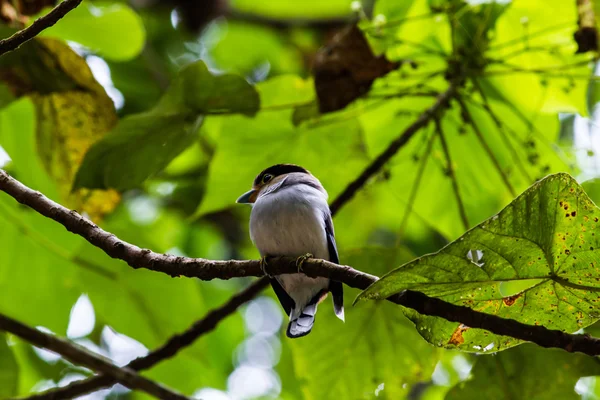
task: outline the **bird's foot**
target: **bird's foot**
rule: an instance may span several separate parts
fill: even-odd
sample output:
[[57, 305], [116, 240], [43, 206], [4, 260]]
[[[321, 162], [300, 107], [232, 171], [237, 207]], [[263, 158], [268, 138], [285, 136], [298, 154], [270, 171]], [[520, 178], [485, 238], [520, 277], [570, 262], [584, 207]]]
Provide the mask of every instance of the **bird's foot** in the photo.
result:
[[267, 272], [268, 260], [268, 256], [262, 256], [260, 260], [260, 268], [264, 275], [270, 278], [272, 278], [275, 277]]
[[306, 260], [307, 260], [314, 257], [313, 254], [309, 253], [307, 253], [297, 258], [296, 262], [296, 266], [299, 274], [300, 273], [302, 272], [302, 266]]

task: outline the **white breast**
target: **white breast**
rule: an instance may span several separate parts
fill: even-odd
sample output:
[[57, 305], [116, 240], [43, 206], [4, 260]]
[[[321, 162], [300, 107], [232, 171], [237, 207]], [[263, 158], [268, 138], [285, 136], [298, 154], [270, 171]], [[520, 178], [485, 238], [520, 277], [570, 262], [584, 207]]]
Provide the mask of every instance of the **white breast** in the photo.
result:
[[[325, 195], [318, 190], [306, 185], [294, 185], [259, 198], [253, 206], [250, 221], [250, 236], [262, 256], [290, 256], [297, 257], [310, 253], [317, 258], [329, 259], [329, 254], [325, 230], [324, 213], [328, 206]], [[302, 274], [279, 275], [278, 279], [286, 291], [296, 301], [297, 306], [307, 304], [313, 296], [328, 286], [329, 280], [325, 278], [310, 278]]]

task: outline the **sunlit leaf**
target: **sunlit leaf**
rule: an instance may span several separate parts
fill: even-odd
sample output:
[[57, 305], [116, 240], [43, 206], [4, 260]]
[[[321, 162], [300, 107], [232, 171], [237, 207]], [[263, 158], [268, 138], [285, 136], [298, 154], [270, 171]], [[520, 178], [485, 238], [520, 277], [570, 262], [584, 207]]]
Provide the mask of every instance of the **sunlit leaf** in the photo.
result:
[[[279, 110], [277, 106], [305, 102], [312, 99], [314, 95], [310, 83], [296, 77], [282, 76], [258, 86], [263, 107], [267, 109], [252, 119], [239, 116], [222, 117], [217, 121], [208, 121], [218, 133], [208, 133], [216, 136], [216, 150], [209, 168], [206, 194], [198, 210], [197, 215], [217, 211], [234, 204], [236, 198], [250, 187], [255, 175], [265, 168], [278, 163], [296, 163], [308, 169], [321, 180], [332, 198], [342, 190], [348, 180], [358, 172], [365, 163], [361, 143], [361, 128], [356, 118], [341, 118], [328, 121], [318, 122], [311, 126], [303, 125], [295, 128], [292, 122], [293, 107]], [[235, 174], [228, 174], [231, 169], [231, 160], [235, 160], [240, 167]], [[322, 150], [336, 145], [336, 152]], [[226, 175], [228, 184], [223, 184]], [[268, 110], [271, 106], [275, 110]]]
[[144, 180], [160, 171], [192, 142], [203, 120], [202, 114], [217, 113], [241, 113], [253, 116], [259, 106], [258, 94], [243, 78], [232, 75], [215, 76], [210, 73], [204, 63], [196, 62], [185, 67], [156, 106], [149, 112], [127, 116], [106, 137], [99, 141], [88, 151], [78, 172], [74, 184], [74, 188], [111, 188], [122, 190], [133, 188], [140, 185]]
[[[406, 289], [415, 290], [456, 304], [465, 305], [479, 311], [517, 320], [524, 323], [573, 332], [594, 322], [600, 318], [597, 254], [599, 241], [595, 234], [600, 212], [574, 180], [568, 174], [557, 174], [544, 179], [531, 187], [497, 215], [479, 225], [437, 253], [420, 258], [389, 273], [362, 293], [358, 299], [382, 299]], [[431, 317], [420, 329], [428, 330], [427, 339], [440, 346], [455, 347], [468, 351], [501, 350], [519, 343], [514, 339], [501, 340], [488, 337], [487, 333], [458, 324], [438, 323]], [[527, 281], [520, 292], [514, 294], [515, 288], [506, 288], [506, 282]], [[418, 321], [422, 318], [412, 313], [412, 318]]]
[[142, 51], [146, 36], [144, 27], [141, 19], [134, 10], [125, 4], [105, 1], [96, 1], [92, 3], [84, 2], [70, 12], [57, 24], [43, 31], [42, 35], [75, 42], [83, 45], [109, 59], [120, 61], [131, 59]]

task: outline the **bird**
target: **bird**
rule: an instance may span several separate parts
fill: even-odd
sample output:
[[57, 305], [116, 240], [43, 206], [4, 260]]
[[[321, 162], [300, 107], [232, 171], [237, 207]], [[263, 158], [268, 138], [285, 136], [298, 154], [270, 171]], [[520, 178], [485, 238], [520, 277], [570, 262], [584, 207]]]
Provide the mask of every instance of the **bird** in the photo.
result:
[[[298, 257], [300, 263], [308, 257], [322, 258], [339, 265], [339, 260], [331, 214], [327, 201], [328, 194], [318, 179], [303, 167], [293, 164], [276, 164], [265, 169], [257, 175], [250, 190], [239, 197], [236, 202], [252, 205], [249, 226], [251, 240], [258, 250], [264, 263], [270, 257], [283, 256]], [[290, 338], [298, 338], [309, 334], [313, 327], [318, 304], [326, 298], [328, 293], [332, 294], [335, 315], [344, 322], [343, 289], [342, 283], [322, 277], [313, 278], [301, 273], [300, 268], [298, 273], [269, 276], [271, 285], [289, 319], [286, 335]]]

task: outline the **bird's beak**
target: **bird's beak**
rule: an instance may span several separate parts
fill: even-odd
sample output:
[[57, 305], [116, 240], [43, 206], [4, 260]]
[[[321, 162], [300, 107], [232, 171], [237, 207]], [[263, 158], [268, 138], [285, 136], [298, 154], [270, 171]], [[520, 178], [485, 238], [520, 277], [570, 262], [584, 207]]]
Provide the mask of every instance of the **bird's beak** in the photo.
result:
[[259, 190], [253, 189], [249, 191], [240, 196], [236, 201], [236, 203], [251, 204], [255, 202], [258, 192], [258, 191]]

